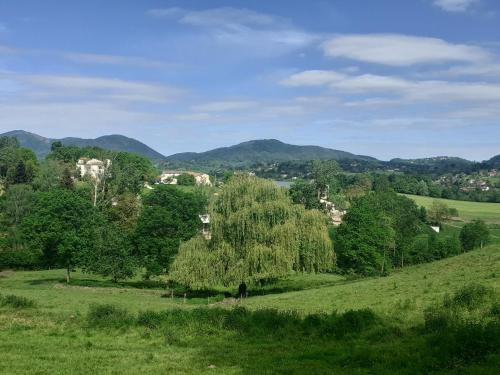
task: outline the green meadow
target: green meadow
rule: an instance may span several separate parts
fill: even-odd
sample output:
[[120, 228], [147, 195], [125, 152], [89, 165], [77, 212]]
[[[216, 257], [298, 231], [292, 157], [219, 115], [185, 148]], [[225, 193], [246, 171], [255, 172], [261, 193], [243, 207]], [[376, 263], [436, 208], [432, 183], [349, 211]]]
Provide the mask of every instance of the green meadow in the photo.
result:
[[473, 202], [469, 201], [447, 200], [449, 199], [433, 198], [424, 196], [410, 195], [405, 195], [412, 199], [420, 206], [428, 208], [432, 205], [433, 201], [438, 201], [446, 204], [448, 207], [457, 209], [459, 213], [459, 217], [465, 221], [469, 221], [475, 219], [482, 219], [487, 223], [496, 224], [500, 224], [500, 203]]
[[[497, 322], [491, 312], [499, 308], [497, 299], [500, 288], [500, 252], [498, 244], [492, 244], [485, 248], [432, 263], [410, 267], [386, 277], [353, 280], [337, 275], [295, 275], [271, 287], [251, 289], [249, 298], [241, 302], [197, 295], [172, 295], [161, 283], [145, 283], [139, 280], [116, 284], [77, 272], [69, 286], [64, 283], [64, 270], [2, 272], [0, 278], [0, 294], [5, 302], [0, 304], [0, 373], [75, 374], [99, 373], [106, 374], [164, 373], [185, 374], [219, 373], [224, 374], [302, 374], [306, 373], [341, 374], [416, 374], [429, 373], [452, 374], [496, 374], [500, 354], [490, 345], [497, 345], [494, 339], [486, 344], [475, 330], [499, 329], [498, 325], [487, 327], [465, 326], [474, 331], [464, 338], [464, 328], [457, 323], [446, 323], [447, 334], [436, 332], [429, 314], [430, 307], [443, 314], [439, 307], [448, 299], [461, 301], [462, 295], [472, 295], [473, 309], [457, 309], [461, 320], [486, 314], [488, 322]], [[485, 292], [467, 292], [469, 285], [479, 285]], [[11, 301], [5, 297], [11, 295], [18, 296]], [[486, 348], [477, 350], [481, 341]]]

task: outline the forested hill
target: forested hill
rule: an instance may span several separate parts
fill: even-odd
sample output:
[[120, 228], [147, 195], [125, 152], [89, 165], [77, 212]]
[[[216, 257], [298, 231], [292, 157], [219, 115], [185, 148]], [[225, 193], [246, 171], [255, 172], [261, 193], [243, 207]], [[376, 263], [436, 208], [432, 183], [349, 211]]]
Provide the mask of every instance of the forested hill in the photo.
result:
[[257, 163], [264, 163], [297, 160], [321, 160], [336, 159], [371, 160], [375, 161], [377, 159], [367, 156], [356, 155], [348, 152], [316, 146], [302, 146], [287, 144], [275, 139], [265, 139], [245, 142], [232, 146], [219, 148], [205, 152], [197, 153], [192, 152], [175, 154], [166, 158], [170, 162], [215, 163], [240, 164]]
[[126, 137], [122, 135], [110, 135], [104, 136], [94, 139], [86, 139], [70, 137], [71, 138], [54, 139], [48, 138], [32, 133], [21, 130], [15, 130], [0, 135], [4, 136], [17, 138], [21, 146], [33, 150], [39, 159], [44, 158], [50, 151], [51, 144], [56, 141], [61, 141], [64, 145], [81, 147], [88, 146], [93, 146], [111, 150], [131, 152], [144, 156], [154, 161], [163, 161], [165, 157], [146, 145], [134, 139]]
[[499, 154], [484, 162], [486, 164], [492, 168], [500, 168], [500, 154]]

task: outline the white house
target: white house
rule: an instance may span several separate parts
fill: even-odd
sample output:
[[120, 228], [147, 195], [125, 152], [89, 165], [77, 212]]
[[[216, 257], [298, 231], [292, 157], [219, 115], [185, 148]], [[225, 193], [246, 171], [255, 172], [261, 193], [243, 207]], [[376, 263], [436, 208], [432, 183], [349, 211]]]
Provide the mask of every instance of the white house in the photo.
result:
[[209, 240], [211, 239], [210, 224], [210, 216], [209, 214], [205, 214], [201, 215], [200, 213], [199, 217], [202, 223], [203, 224], [201, 233], [205, 238], [205, 239]]
[[177, 177], [183, 174], [188, 174], [194, 176], [196, 185], [201, 185], [212, 186], [212, 183], [208, 174], [188, 171], [164, 171], [160, 177], [160, 182], [164, 184], [173, 184], [173, 185], [177, 184]]
[[107, 159], [103, 161], [96, 159], [90, 159], [85, 157], [79, 159], [76, 165], [77, 169], [80, 173], [81, 178], [88, 175], [97, 180], [101, 179], [107, 170], [111, 165], [111, 160]]

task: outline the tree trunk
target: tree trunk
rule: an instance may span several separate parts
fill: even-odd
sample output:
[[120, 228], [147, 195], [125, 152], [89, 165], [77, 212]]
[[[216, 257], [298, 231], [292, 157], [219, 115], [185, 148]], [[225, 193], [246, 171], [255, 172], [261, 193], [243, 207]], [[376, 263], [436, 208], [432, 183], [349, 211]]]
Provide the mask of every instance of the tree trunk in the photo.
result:
[[93, 203], [94, 207], [96, 207], [97, 201], [97, 191], [98, 187], [97, 183], [95, 183], [94, 188], [94, 198]]
[[66, 277], [67, 284], [69, 284], [70, 280], [70, 267], [68, 264], [67, 268], [67, 272]]

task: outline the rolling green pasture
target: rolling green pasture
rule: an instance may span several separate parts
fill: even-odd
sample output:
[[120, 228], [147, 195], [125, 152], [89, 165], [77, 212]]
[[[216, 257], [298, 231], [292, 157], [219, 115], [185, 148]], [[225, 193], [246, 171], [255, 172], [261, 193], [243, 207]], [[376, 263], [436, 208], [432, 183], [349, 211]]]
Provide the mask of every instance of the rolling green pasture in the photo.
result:
[[487, 223], [496, 224], [500, 224], [500, 203], [495, 203], [475, 202], [452, 200], [413, 195], [404, 195], [414, 200], [419, 206], [423, 206], [427, 208], [431, 206], [433, 201], [439, 201], [445, 203], [451, 208], [456, 208], [459, 213], [459, 217], [466, 221], [469, 221], [475, 219], [482, 219]]
[[[439, 304], [445, 296], [470, 283], [480, 283], [496, 293], [500, 291], [500, 247], [495, 244], [482, 249], [428, 264], [410, 267], [386, 277], [352, 280], [336, 275], [296, 275], [270, 286], [250, 290], [250, 297], [243, 302], [235, 304], [209, 301], [207, 297], [196, 296], [164, 298], [168, 291], [159, 283], [144, 283], [138, 280], [118, 284], [76, 272], [70, 285], [64, 284], [64, 270], [4, 272], [0, 273], [0, 295], [13, 295], [26, 297], [35, 302], [35, 307], [17, 308], [0, 305], [0, 374], [134, 374], [138, 373], [153, 374], [383, 374], [495, 374], [500, 356], [491, 342], [478, 356], [474, 336], [463, 343], [454, 336], [439, 335], [423, 329], [424, 311], [430, 306]], [[89, 323], [90, 305], [111, 304], [124, 311], [118, 318], [104, 318], [98, 327]], [[461, 356], [471, 350], [471, 357], [465, 361]], [[341, 335], [335, 330], [346, 328], [347, 333]], [[451, 349], [443, 354], [439, 351], [449, 345]], [[363, 312], [365, 308], [371, 309], [375, 316]]]

